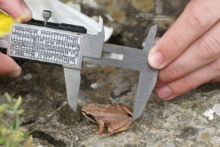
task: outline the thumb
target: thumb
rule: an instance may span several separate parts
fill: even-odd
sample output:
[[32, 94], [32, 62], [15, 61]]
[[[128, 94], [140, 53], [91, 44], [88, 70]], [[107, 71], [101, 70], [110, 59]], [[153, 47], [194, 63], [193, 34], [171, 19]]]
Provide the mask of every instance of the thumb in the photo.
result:
[[27, 6], [23, 0], [0, 0], [0, 8], [10, 15], [11, 16], [16, 19], [21, 19], [23, 21], [27, 21], [31, 19], [32, 18], [32, 14], [30, 10]]

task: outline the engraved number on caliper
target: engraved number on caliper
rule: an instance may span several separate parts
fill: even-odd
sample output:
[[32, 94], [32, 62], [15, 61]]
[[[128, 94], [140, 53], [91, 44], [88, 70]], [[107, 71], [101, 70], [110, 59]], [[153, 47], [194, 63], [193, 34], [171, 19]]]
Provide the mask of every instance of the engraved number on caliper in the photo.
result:
[[71, 35], [67, 33], [59, 32], [51, 30], [43, 30], [45, 29], [39, 27], [37, 28], [16, 24], [13, 28], [11, 35], [11, 40], [9, 56], [20, 57], [35, 60], [47, 62], [52, 63], [63, 64], [67, 64], [71, 66], [73, 66], [79, 64], [80, 53], [81, 37], [77, 35], [72, 33]]

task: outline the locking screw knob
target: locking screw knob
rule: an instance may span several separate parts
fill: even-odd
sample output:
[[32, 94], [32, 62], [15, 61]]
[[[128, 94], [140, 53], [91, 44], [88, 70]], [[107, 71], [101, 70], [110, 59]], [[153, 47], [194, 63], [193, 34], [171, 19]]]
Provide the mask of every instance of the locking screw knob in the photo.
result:
[[43, 10], [42, 17], [43, 15], [44, 21], [44, 26], [46, 26], [49, 19], [52, 15], [52, 12], [47, 10]]

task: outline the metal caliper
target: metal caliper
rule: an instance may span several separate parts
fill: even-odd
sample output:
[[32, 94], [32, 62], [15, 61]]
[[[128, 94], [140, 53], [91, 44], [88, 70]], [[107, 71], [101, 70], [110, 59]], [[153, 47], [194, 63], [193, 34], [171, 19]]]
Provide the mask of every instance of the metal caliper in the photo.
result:
[[157, 77], [157, 70], [152, 69], [148, 64], [148, 54], [153, 45], [157, 29], [156, 25], [151, 27], [144, 44], [144, 49], [142, 50], [134, 48], [105, 43], [104, 42], [103, 21], [100, 16], [99, 21], [100, 30], [96, 35], [86, 34], [86, 30], [84, 27], [65, 24], [59, 24], [48, 22], [48, 20], [51, 16], [52, 12], [44, 10], [43, 15], [44, 21], [35, 20], [25, 23], [15, 23], [13, 26], [10, 34], [0, 38], [0, 47], [7, 49], [6, 54], [16, 59], [22, 59], [55, 64], [63, 66], [64, 70], [65, 79], [68, 103], [71, 108], [75, 111], [77, 110], [77, 102], [80, 85], [80, 71], [83, 61], [92, 62], [98, 64], [140, 71], [139, 79], [136, 93], [136, 97], [133, 112], [133, 121], [140, 117], [156, 83]]

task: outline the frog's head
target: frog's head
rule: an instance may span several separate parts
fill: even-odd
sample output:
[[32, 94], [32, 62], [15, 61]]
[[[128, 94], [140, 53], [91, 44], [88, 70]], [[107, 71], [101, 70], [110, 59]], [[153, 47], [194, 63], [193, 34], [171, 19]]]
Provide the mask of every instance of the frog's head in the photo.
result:
[[94, 119], [93, 114], [94, 108], [97, 106], [94, 104], [89, 104], [87, 105], [82, 107], [81, 112], [82, 110], [82, 113], [85, 117], [93, 122], [95, 122], [95, 117]]

